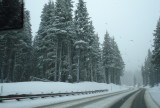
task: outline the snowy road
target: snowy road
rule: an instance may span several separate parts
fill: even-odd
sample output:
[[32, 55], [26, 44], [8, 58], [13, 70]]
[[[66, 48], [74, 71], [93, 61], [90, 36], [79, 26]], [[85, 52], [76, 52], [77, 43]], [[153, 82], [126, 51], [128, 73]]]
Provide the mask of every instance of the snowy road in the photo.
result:
[[52, 104], [47, 106], [37, 107], [38, 108], [160, 108], [158, 107], [154, 107], [154, 105], [149, 103], [151, 103], [154, 101], [150, 100], [146, 101], [148, 98], [145, 96], [149, 94], [147, 93], [145, 88], [141, 88], [139, 89], [132, 90], [117, 92], [115, 93], [105, 94], [97, 96], [90, 97], [84, 98], [74, 100], [59, 102], [61, 103]]
[[136, 91], [137, 90], [127, 90], [129, 91], [124, 90], [126, 91], [113, 93], [103, 95], [97, 96], [86, 98], [74, 100], [61, 102], [59, 103], [46, 106], [38, 107], [36, 108], [107, 108], [116, 102], [120, 100], [124, 97], [125, 97], [130, 94]]
[[131, 108], [147, 108], [146, 104], [144, 99], [145, 89], [142, 89], [135, 98], [131, 106]]
[[114, 93], [103, 95], [87, 98], [75, 100], [63, 102], [51, 105], [40, 107], [37, 108], [147, 108], [146, 103], [144, 98], [145, 90], [146, 89], [137, 89], [139, 90], [135, 90], [124, 92], [124, 91], [120, 93]]
[[146, 89], [139, 89], [138, 91], [127, 96], [123, 98], [111, 106], [110, 108], [147, 108], [146, 103], [144, 98], [145, 90]]

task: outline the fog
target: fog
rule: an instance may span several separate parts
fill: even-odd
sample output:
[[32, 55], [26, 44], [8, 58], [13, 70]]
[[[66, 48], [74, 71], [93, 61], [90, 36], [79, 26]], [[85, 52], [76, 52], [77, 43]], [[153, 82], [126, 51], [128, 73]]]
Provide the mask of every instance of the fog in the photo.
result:
[[[160, 0], [85, 0], [85, 1], [87, 5], [88, 12], [93, 22], [93, 24], [95, 28], [95, 32], [99, 34], [100, 42], [102, 45], [106, 30], [109, 32], [110, 36], [114, 37], [118, 45], [125, 63], [125, 70], [128, 72], [135, 72], [139, 71], [144, 61], [147, 54], [147, 51], [149, 48], [152, 49], [154, 28], [155, 29], [156, 28], [156, 24], [160, 15]], [[25, 5], [26, 9], [30, 11], [31, 16], [32, 32], [33, 36], [35, 36], [39, 26], [40, 20], [41, 11], [42, 11], [44, 4], [48, 2], [48, 0], [25, 0]], [[74, 4], [75, 6], [78, 1], [79, 0], [74, 0]]]

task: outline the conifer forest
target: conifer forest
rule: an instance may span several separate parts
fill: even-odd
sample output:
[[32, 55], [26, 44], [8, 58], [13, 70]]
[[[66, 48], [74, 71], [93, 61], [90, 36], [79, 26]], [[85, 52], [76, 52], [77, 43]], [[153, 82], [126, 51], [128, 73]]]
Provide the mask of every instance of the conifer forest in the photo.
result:
[[[98, 33], [96, 33], [91, 18], [88, 13], [86, 4], [83, 0], [79, 0], [74, 11], [73, 0], [57, 0], [54, 2], [50, 0], [47, 4], [44, 5], [41, 16], [41, 21], [36, 35], [32, 37], [32, 32], [30, 20], [30, 13], [27, 9], [23, 8], [23, 28], [19, 29], [11, 30], [0, 30], [0, 75], [1, 83], [6, 82], [18, 82], [38, 80], [42, 81], [67, 82], [73, 83], [74, 82], [80, 82], [84, 81], [99, 82], [121, 84], [120, 78], [124, 74], [125, 66], [122, 56], [117, 43], [113, 37], [111, 37], [106, 27], [106, 32], [104, 35], [104, 39], [103, 44], [100, 44], [99, 39]], [[143, 78], [144, 85], [149, 85], [153, 86], [160, 83], [160, 29], [160, 19], [157, 24], [156, 29], [154, 32], [154, 40], [153, 51], [148, 49], [148, 56], [147, 56], [144, 64], [141, 69]], [[20, 4], [19, 0], [14, 0], [18, 8]], [[6, 4], [8, 0], [2, 0], [2, 3]], [[14, 18], [9, 24], [15, 23]], [[0, 17], [0, 22], [2, 22], [2, 17]], [[2, 11], [0, 8], [0, 14]], [[11, 10], [13, 10], [11, 6]]]

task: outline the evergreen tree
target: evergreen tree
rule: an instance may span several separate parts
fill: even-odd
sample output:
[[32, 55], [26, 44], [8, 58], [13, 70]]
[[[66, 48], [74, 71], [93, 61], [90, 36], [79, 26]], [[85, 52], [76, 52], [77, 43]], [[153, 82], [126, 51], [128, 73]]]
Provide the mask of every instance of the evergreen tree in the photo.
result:
[[111, 41], [112, 45], [112, 50], [113, 48], [112, 52], [113, 51], [112, 55], [113, 55], [112, 61], [113, 65], [112, 64], [113, 68], [112, 66], [113, 70], [113, 74], [110, 75], [114, 77], [112, 79], [113, 81], [112, 82], [116, 84], [120, 84], [120, 76], [124, 75], [123, 74], [124, 68], [124, 63], [122, 58], [117, 44], [114, 39], [115, 38], [111, 39], [112, 43]]
[[160, 59], [160, 54], [159, 56], [160, 51], [159, 46], [160, 48], [160, 18], [159, 18], [156, 28], [154, 35], [154, 43], [153, 58], [153, 62], [155, 70], [155, 79], [154, 77], [155, 81], [155, 85], [156, 84], [160, 83], [160, 61], [159, 63]]
[[137, 80], [135, 74], [133, 78], [134, 86], [135, 88], [137, 84]]
[[98, 34], [96, 35], [95, 36], [91, 49], [91, 55], [90, 53], [91, 61], [91, 71], [93, 71], [91, 75], [92, 75], [91, 78], [93, 77], [94, 78], [90, 80], [92, 81], [97, 81], [95, 82], [101, 81], [105, 78], [101, 77], [103, 76], [103, 72], [101, 66], [101, 56], [102, 50], [101, 52], [100, 46]]
[[[75, 16], [74, 21], [75, 19], [76, 32], [76, 36], [77, 36], [75, 44], [74, 44], [76, 48], [77, 52], [77, 58], [76, 56], [77, 62], [77, 82], [81, 81], [92, 80], [93, 80], [92, 74], [93, 75], [91, 60], [92, 61], [90, 57], [89, 58], [90, 54], [91, 48], [94, 38], [94, 29], [91, 21], [90, 20], [87, 10], [85, 2], [83, 0], [79, 0], [79, 3], [77, 4], [77, 8], [75, 12]], [[90, 71], [92, 72], [89, 72]]]
[[0, 34], [0, 42], [1, 40], [0, 47], [2, 48], [0, 54], [2, 57], [0, 60], [1, 66], [0, 64], [1, 70], [0, 69], [1, 74], [1, 80], [2, 82], [19, 81], [24, 81], [29, 80], [30, 73], [31, 71], [30, 64], [31, 56], [30, 58], [31, 52], [31, 37], [32, 39], [31, 33], [31, 29], [29, 12], [27, 11], [25, 11], [24, 14], [24, 28], [19, 30], [3, 31]]
[[151, 85], [149, 86], [154, 86], [155, 80], [155, 72], [152, 62], [152, 54], [150, 50], [148, 50], [148, 54], [146, 59], [145, 60], [144, 67], [143, 65], [142, 70], [143, 84], [144, 86]]
[[67, 81], [69, 77], [69, 75], [71, 79], [72, 63], [72, 55], [74, 36], [74, 27], [72, 19], [72, 1], [70, 0], [57, 0], [56, 3], [55, 8], [53, 2], [49, 1], [49, 3], [44, 6], [43, 12], [41, 18], [41, 24], [39, 29], [38, 34], [35, 39], [35, 48], [37, 45], [37, 53], [39, 56], [37, 63], [42, 63], [37, 66], [39, 68], [40, 68], [43, 74], [41, 75], [42, 79], [44, 77], [51, 80], [58, 81]]
[[111, 83], [120, 84], [120, 77], [123, 73], [124, 67], [124, 63], [119, 50], [117, 45], [115, 41], [114, 42], [114, 38], [111, 38], [108, 33], [107, 31], [106, 34], [104, 38], [103, 49], [102, 59], [103, 61], [103, 65], [106, 81], [107, 83]]
[[58, 57], [57, 55], [58, 60], [57, 63], [58, 69], [57, 67], [58, 73], [58, 81], [66, 81], [71, 80], [72, 74], [72, 56], [71, 58], [73, 51], [73, 45], [75, 38], [75, 32], [74, 25], [72, 17], [72, 6], [73, 8], [72, 1], [70, 0], [57, 0], [56, 3], [55, 13], [56, 17], [56, 28], [58, 31], [56, 32], [57, 44], [57, 51]]
[[22, 81], [28, 81], [32, 71], [31, 69], [31, 65], [32, 49], [32, 36], [31, 31], [30, 16], [29, 11], [25, 10], [27, 11], [24, 11], [24, 26], [20, 33], [17, 35], [20, 35], [20, 38], [17, 40], [20, 41], [16, 44], [18, 44], [16, 49], [17, 49], [16, 53], [15, 54], [15, 65], [14, 69], [15, 69], [14, 73], [18, 73], [21, 75], [19, 76], [15, 74], [15, 79], [13, 80]]
[[51, 29], [50, 28], [52, 23], [50, 22], [53, 21], [54, 15], [54, 3], [51, 1], [49, 1], [48, 4], [45, 4], [43, 9], [41, 17], [41, 21], [40, 26], [34, 41], [34, 53], [36, 58], [35, 59], [37, 65], [35, 71], [37, 71], [36, 73], [38, 74], [37, 77], [49, 79], [53, 76], [53, 62], [55, 58], [54, 55], [54, 45], [53, 36], [54, 36], [52, 33], [52, 37], [49, 33], [51, 32], [47, 30]]
[[110, 83], [110, 71], [111, 57], [110, 58], [111, 52], [111, 40], [109, 35], [107, 31], [104, 38], [103, 48], [103, 52], [102, 57], [103, 63], [104, 71], [106, 78], [106, 82], [109, 83]]

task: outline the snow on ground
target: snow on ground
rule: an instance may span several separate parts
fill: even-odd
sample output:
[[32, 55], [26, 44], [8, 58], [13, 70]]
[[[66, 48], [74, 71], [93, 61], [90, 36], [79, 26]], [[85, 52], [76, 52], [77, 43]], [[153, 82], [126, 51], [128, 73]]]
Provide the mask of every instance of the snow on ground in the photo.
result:
[[128, 89], [130, 87], [124, 86], [119, 86], [114, 84], [110, 84], [91, 82], [72, 83], [53, 82], [21, 82], [17, 83], [0, 83], [1, 91], [1, 95], [18, 94], [30, 94], [30, 93], [34, 94], [45, 93], [49, 93], [54, 92], [52, 93], [67, 92], [73, 92], [81, 91], [100, 90], [107, 89], [110, 91], [101, 93], [94, 94], [80, 95], [72, 96], [56, 97], [52, 98], [50, 97], [42, 99], [43, 98], [38, 98], [33, 100], [27, 99], [19, 101], [14, 100], [6, 101], [2, 102], [4, 103], [0, 103], [0, 108], [32, 108], [38, 106], [46, 105], [55, 103], [62, 102], [66, 100], [72, 100], [87, 97], [103, 94], [119, 91]]
[[[159, 86], [156, 86], [152, 88], [149, 88], [148, 86], [145, 96], [146, 96], [146, 100], [147, 100], [147, 102], [149, 102], [149, 105], [152, 106], [152, 108], [153, 108], [154, 105], [154, 108], [160, 108], [160, 85]], [[151, 107], [150, 108], [151, 108]]]
[[[90, 104], [84, 107], [85, 108], [109, 108], [115, 103], [122, 99], [122, 98], [135, 91], [137, 90], [135, 90], [133, 91], [128, 92], [121, 94], [117, 94], [119, 95], [112, 96], [108, 98], [106, 98], [101, 101], [96, 102], [92, 104]], [[121, 107], [124, 108], [131, 108], [129, 107]]]
[[42, 106], [49, 105], [57, 103], [63, 102], [67, 100], [67, 101], [72, 100], [80, 99], [82, 98], [94, 96], [102, 94], [106, 94], [106, 92], [104, 93], [95, 94], [79, 95], [71, 96], [57, 97], [51, 98], [53, 97], [43, 98], [37, 98], [33, 100], [27, 99], [20, 101], [12, 100], [14, 101], [5, 101], [2, 103], [0, 103], [0, 108], [32, 108]]
[[128, 88], [125, 86], [120, 86], [113, 84], [98, 83], [94, 82], [89, 82], [73, 83], [56, 82], [20, 82], [16, 83], [0, 83], [0, 85], [1, 89], [2, 89], [0, 94], [2, 95], [15, 94], [32, 94], [49, 93], [54, 92], [52, 93], [73, 92], [89, 91], [96, 90], [101, 90], [108, 89], [110, 91], [116, 91], [122, 89], [122, 90]]

